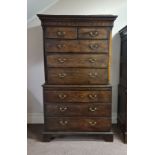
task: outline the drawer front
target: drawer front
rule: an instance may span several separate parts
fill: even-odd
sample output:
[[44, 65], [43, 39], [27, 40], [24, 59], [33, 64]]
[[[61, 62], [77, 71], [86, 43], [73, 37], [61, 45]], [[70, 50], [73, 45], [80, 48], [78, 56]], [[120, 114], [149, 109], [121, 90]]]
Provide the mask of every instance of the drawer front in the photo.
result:
[[95, 116], [106, 117], [110, 117], [111, 115], [111, 104], [109, 103], [105, 104], [101, 103], [93, 103], [89, 104], [77, 103], [76, 104], [72, 103], [54, 103], [52, 104], [45, 104], [45, 110], [46, 116]]
[[100, 117], [102, 118], [88, 117], [80, 117], [82, 118], [76, 117], [58, 117], [46, 117], [45, 120], [45, 129], [51, 131], [83, 131], [107, 131], [111, 130], [111, 119], [109, 118], [104, 118]]
[[107, 68], [108, 66], [108, 54], [60, 54], [62, 55], [58, 54], [51, 54], [53, 55], [48, 55], [47, 58], [47, 66], [50, 67], [87, 67], [91, 68], [95, 67], [102, 68]]
[[69, 27], [46, 27], [45, 30], [45, 38], [57, 38], [72, 39], [76, 39], [77, 37], [77, 28]]
[[73, 68], [68, 68], [70, 69], [63, 68], [65, 69], [59, 68], [48, 68], [47, 74], [47, 79], [49, 84], [82, 84], [107, 84], [108, 82], [108, 69], [91, 69]]
[[96, 102], [97, 103], [111, 103], [112, 99], [112, 92], [111, 90], [97, 91], [93, 90], [95, 91], [76, 91], [64, 90], [66, 91], [60, 90], [55, 91], [53, 90], [54, 91], [48, 90], [44, 90], [44, 100], [45, 104], [53, 102], [56, 103], [75, 102], [82, 103], [87, 102], [92, 103]]
[[107, 28], [79, 28], [78, 31], [78, 38], [81, 39], [108, 39], [109, 37], [109, 29]]
[[68, 41], [64, 40], [56, 40], [46, 39], [45, 44], [45, 51], [48, 52], [85, 52], [104, 53], [108, 53], [108, 41], [106, 40], [66, 40]]

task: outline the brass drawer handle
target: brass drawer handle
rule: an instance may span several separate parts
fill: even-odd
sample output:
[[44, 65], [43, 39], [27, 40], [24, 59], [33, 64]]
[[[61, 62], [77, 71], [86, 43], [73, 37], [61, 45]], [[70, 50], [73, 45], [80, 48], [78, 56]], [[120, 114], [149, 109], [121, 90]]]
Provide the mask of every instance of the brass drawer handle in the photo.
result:
[[62, 31], [57, 31], [57, 36], [63, 36], [67, 33], [66, 32]]
[[96, 37], [98, 35], [98, 31], [92, 31], [88, 33], [90, 34], [89, 35], [92, 37]]
[[89, 62], [91, 63], [95, 63], [96, 61], [96, 59], [94, 58], [89, 58]]
[[60, 73], [58, 74], [59, 78], [63, 78], [66, 77], [67, 74], [65, 73]]
[[61, 49], [62, 48], [66, 46], [63, 44], [57, 44], [57, 48]]
[[98, 73], [97, 72], [93, 73], [90, 72], [89, 75], [91, 78], [94, 78], [98, 76]]
[[68, 108], [66, 107], [61, 107], [58, 109], [62, 112], [66, 111]]
[[66, 58], [58, 58], [58, 62], [63, 63], [66, 61]]
[[61, 99], [64, 99], [68, 96], [64, 94], [60, 94], [57, 96]]
[[88, 95], [90, 99], [96, 99], [97, 97], [97, 95], [95, 94], [90, 94]]
[[100, 46], [97, 44], [90, 44], [89, 47], [90, 49], [94, 50], [98, 48]]
[[89, 124], [92, 126], [96, 125], [97, 122], [95, 121], [89, 121]]
[[60, 123], [60, 124], [64, 126], [68, 124], [68, 121], [64, 121], [62, 120], [58, 122]]
[[89, 107], [89, 110], [92, 112], [94, 112], [98, 109], [95, 107]]

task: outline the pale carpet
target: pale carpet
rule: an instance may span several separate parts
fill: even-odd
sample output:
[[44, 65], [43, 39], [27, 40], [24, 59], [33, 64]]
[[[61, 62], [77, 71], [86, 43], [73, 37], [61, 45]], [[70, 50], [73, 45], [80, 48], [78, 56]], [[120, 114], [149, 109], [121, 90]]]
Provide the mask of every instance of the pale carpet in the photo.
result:
[[102, 140], [96, 137], [96, 138], [87, 137], [89, 138], [80, 137], [67, 137], [57, 138], [53, 140], [50, 142], [41, 142], [41, 139], [40, 139], [42, 127], [40, 125], [36, 125], [34, 126], [29, 126], [28, 129], [28, 145], [27, 155], [126, 155], [127, 153], [127, 145], [123, 143], [122, 139], [120, 139], [120, 134], [119, 130], [114, 128], [114, 133], [115, 133], [113, 142], [104, 142], [104, 140]]

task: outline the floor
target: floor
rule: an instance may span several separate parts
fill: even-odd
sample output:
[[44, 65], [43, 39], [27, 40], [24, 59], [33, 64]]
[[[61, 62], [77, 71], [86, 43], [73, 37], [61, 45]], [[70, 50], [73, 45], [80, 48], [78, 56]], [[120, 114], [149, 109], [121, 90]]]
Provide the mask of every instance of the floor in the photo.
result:
[[28, 125], [28, 139], [27, 141], [28, 145], [27, 155], [126, 155], [127, 153], [127, 145], [123, 142], [121, 133], [120, 132], [116, 126], [113, 127], [114, 137], [114, 141], [112, 142], [105, 142], [104, 140], [100, 139], [97, 137], [72, 137], [66, 137], [56, 138], [50, 142], [43, 142], [41, 141], [42, 137], [41, 135], [42, 129], [42, 125], [38, 124], [34, 124], [32, 125]]

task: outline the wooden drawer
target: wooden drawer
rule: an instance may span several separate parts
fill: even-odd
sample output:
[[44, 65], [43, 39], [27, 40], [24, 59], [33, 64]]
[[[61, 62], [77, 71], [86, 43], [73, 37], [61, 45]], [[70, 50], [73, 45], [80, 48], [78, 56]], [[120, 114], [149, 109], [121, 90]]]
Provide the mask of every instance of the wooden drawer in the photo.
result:
[[45, 120], [45, 129], [51, 131], [84, 131], [110, 131], [111, 129], [111, 120], [110, 118], [98, 117], [80, 117], [82, 118], [76, 117], [46, 117]]
[[49, 84], [86, 84], [107, 84], [108, 82], [108, 69], [93, 69], [75, 68], [48, 68], [47, 73], [47, 80]]
[[45, 30], [45, 38], [56, 38], [71, 39], [76, 39], [77, 37], [77, 28], [69, 27], [46, 27]]
[[78, 38], [81, 39], [108, 39], [109, 37], [109, 31], [110, 33], [109, 28], [102, 28], [104, 27], [100, 28], [94, 27], [90, 28], [91, 27], [87, 28], [79, 28], [78, 31]]
[[47, 66], [50, 67], [87, 67], [91, 68], [95, 67], [102, 68], [107, 68], [108, 66], [108, 54], [60, 54], [62, 55], [58, 54], [51, 54], [47, 56]]
[[111, 115], [111, 103], [103, 104], [105, 103], [93, 103], [89, 104], [83, 103], [53, 103], [51, 104], [45, 104], [45, 112], [46, 116], [93, 116], [110, 117]]
[[45, 44], [45, 51], [48, 52], [84, 52], [101, 53], [108, 53], [108, 41], [106, 40], [56, 40], [46, 39]]
[[110, 90], [101, 90], [103, 91], [95, 90], [88, 91], [71, 90], [64, 90], [64, 92], [62, 87], [60, 90], [44, 90], [44, 102], [45, 104], [50, 103], [56, 103], [75, 102], [82, 103], [86, 102], [93, 103], [95, 102], [100, 103], [111, 103], [112, 97], [112, 91]]

